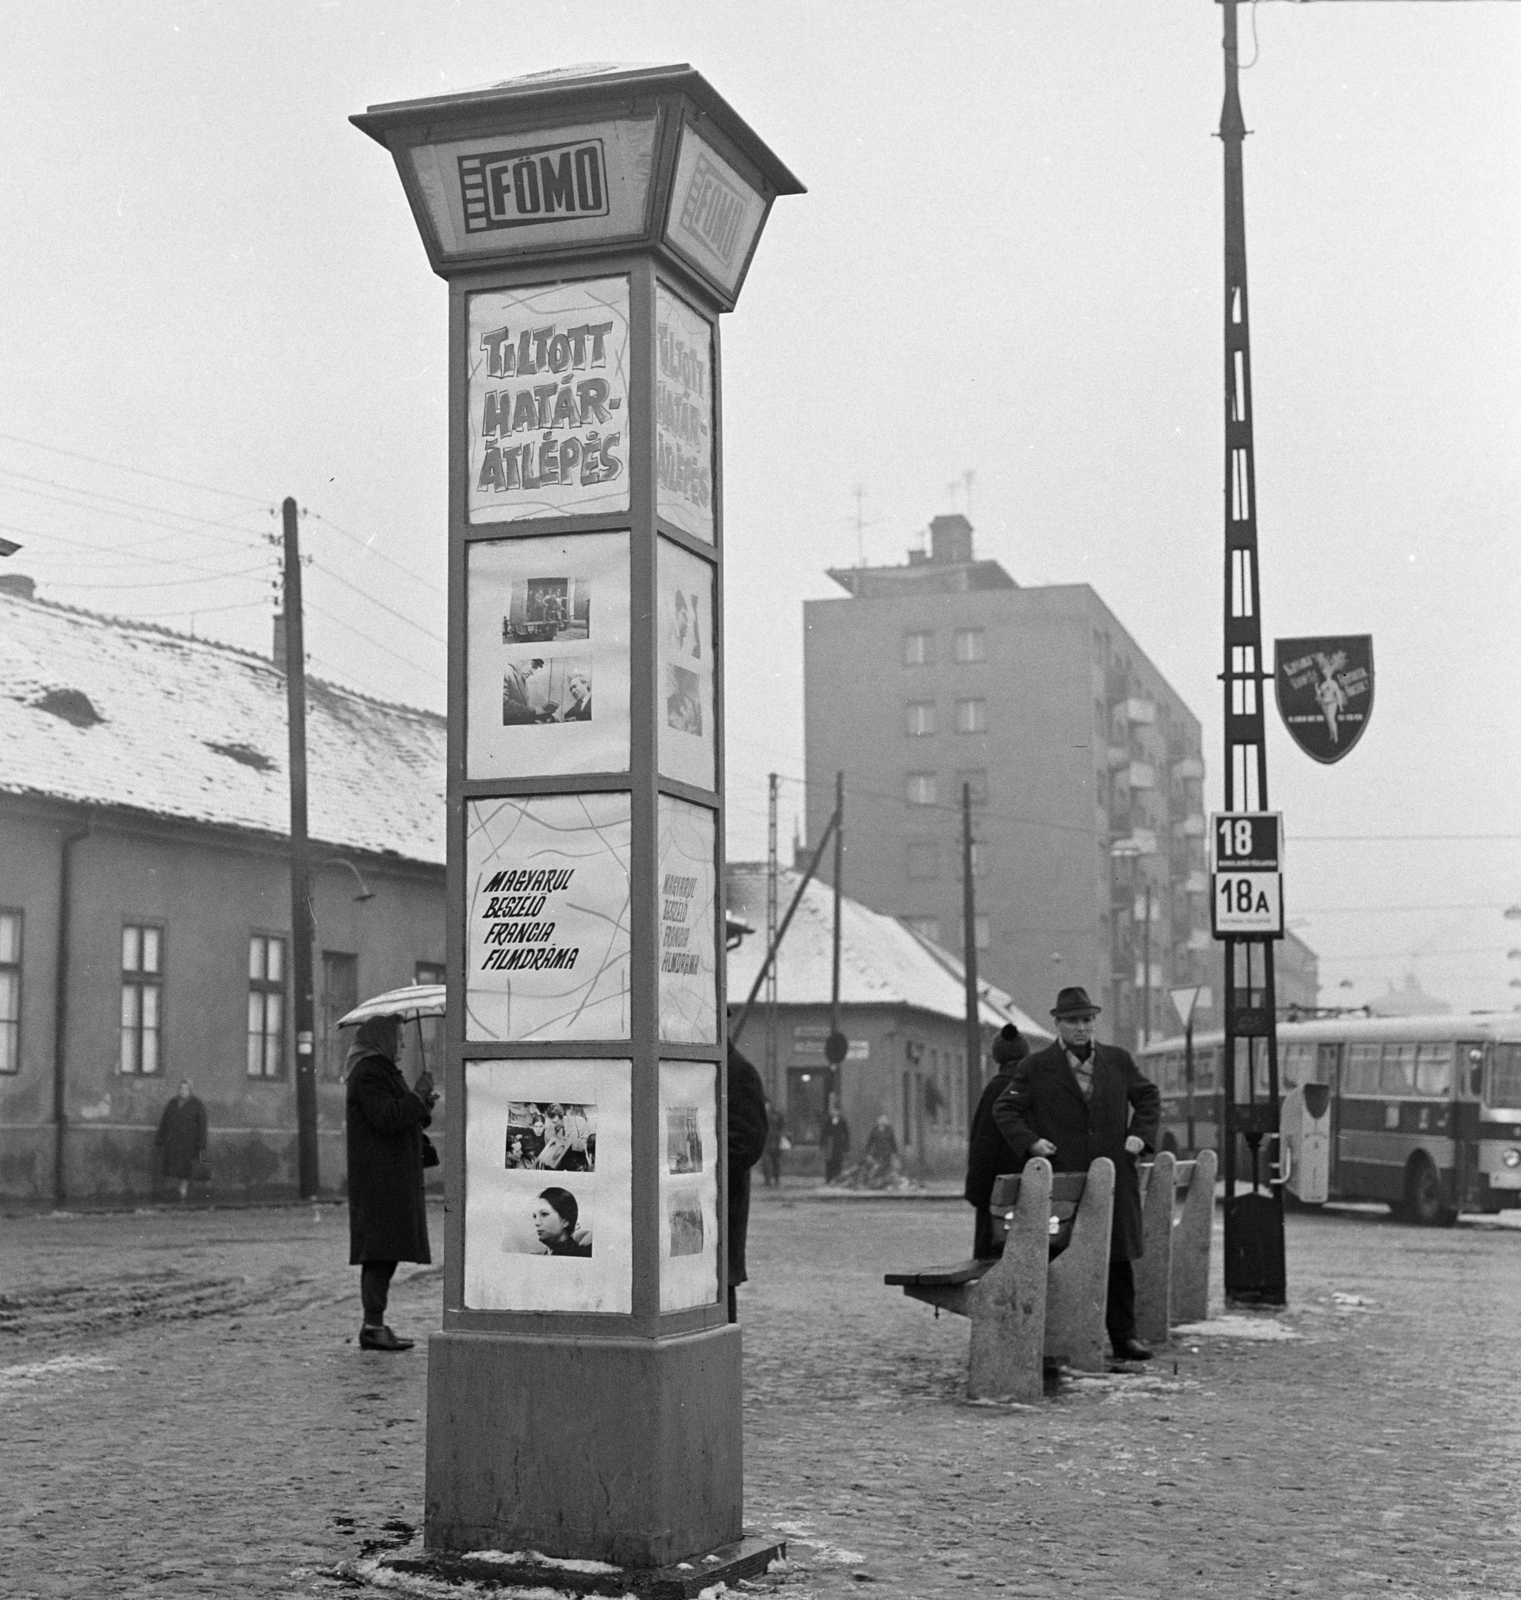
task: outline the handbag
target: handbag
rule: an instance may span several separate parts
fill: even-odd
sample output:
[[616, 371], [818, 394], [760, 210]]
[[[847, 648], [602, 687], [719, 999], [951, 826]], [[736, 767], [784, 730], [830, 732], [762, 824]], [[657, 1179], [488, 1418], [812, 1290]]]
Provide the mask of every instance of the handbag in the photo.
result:
[[421, 1164], [424, 1169], [440, 1166], [440, 1156], [436, 1147], [426, 1133], [421, 1133]]

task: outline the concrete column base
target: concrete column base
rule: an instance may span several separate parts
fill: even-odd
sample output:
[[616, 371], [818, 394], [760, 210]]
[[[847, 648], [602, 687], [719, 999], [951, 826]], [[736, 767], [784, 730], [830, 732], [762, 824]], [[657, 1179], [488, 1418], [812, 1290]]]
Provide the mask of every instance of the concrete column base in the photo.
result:
[[603, 1561], [634, 1568], [666, 1566], [740, 1539], [742, 1522], [741, 1335], [737, 1325], [666, 1340], [597, 1340], [446, 1331], [431, 1335], [429, 1346], [425, 1542], [430, 1551], [531, 1550], [553, 1557]]

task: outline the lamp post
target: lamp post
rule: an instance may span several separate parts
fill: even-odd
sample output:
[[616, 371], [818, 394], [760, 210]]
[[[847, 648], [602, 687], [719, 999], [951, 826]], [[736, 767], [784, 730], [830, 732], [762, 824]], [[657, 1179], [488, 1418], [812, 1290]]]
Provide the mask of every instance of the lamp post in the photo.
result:
[[450, 308], [447, 1104], [445, 1262], [443, 1329], [430, 1339], [425, 1539], [432, 1549], [515, 1549], [650, 1568], [715, 1549], [741, 1535], [740, 1337], [726, 1310], [722, 672], [722, 518], [718, 314], [733, 309], [773, 199], [802, 187], [697, 71], [671, 66], [543, 73], [470, 93], [375, 107], [353, 121], [392, 152], [433, 269], [448, 281]]

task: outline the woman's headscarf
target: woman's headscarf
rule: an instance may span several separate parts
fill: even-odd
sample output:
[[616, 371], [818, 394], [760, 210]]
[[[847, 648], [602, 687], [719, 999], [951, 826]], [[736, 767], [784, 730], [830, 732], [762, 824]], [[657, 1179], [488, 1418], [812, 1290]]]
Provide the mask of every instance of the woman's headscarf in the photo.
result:
[[394, 1064], [397, 1057], [402, 1018], [397, 1015], [367, 1017], [356, 1029], [354, 1041], [349, 1050], [345, 1062], [345, 1075], [352, 1071], [357, 1062], [366, 1056], [377, 1055]]

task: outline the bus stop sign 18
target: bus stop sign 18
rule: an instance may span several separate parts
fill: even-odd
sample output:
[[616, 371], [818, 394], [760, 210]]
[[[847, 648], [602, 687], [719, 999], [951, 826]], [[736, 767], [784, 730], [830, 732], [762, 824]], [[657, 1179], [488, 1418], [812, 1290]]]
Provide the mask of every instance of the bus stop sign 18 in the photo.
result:
[[1213, 934], [1217, 938], [1277, 938], [1283, 936], [1282, 845], [1281, 813], [1221, 813], [1211, 817], [1211, 844], [1212, 866], [1211, 893]]

